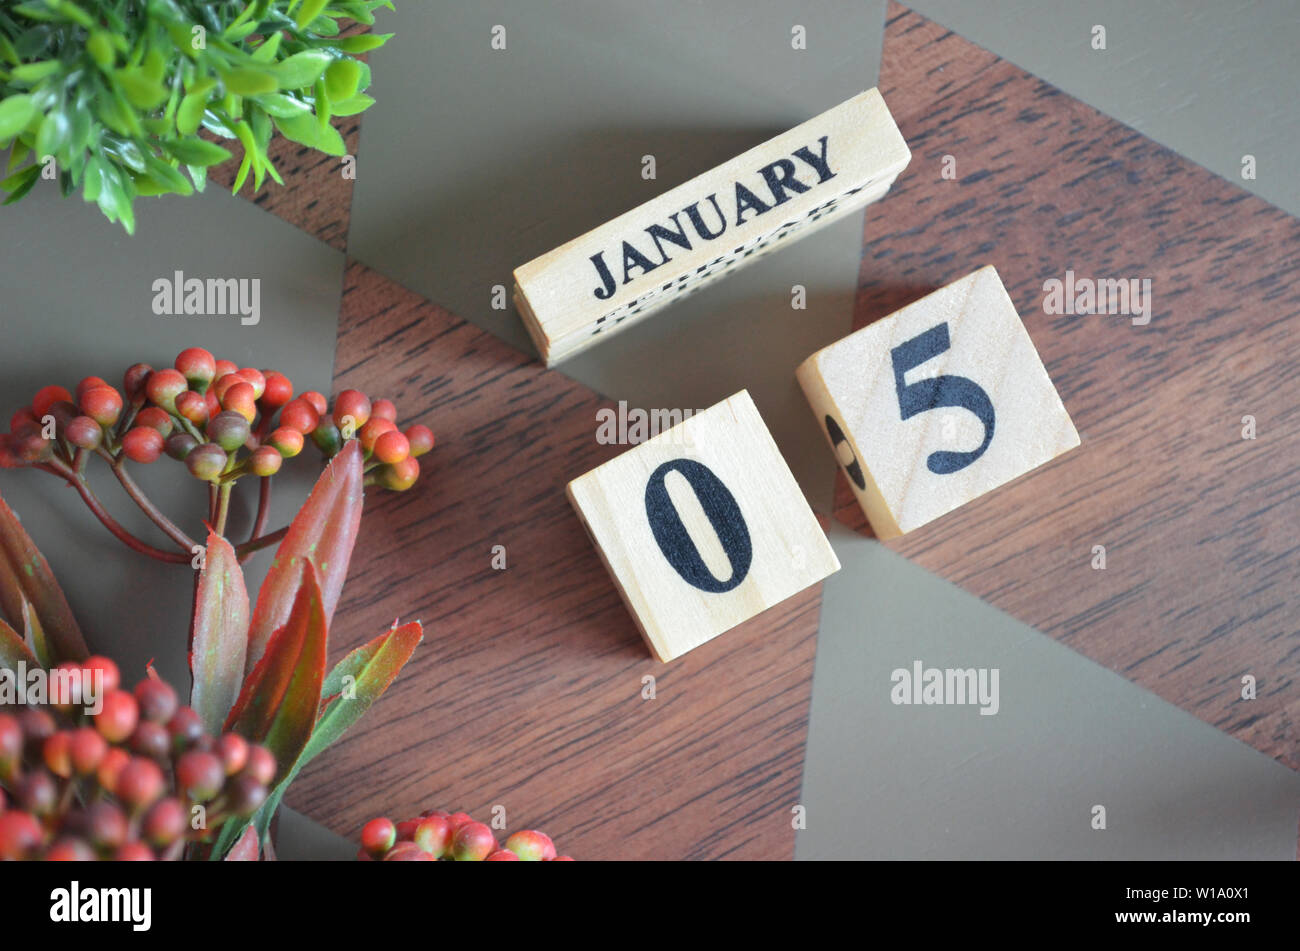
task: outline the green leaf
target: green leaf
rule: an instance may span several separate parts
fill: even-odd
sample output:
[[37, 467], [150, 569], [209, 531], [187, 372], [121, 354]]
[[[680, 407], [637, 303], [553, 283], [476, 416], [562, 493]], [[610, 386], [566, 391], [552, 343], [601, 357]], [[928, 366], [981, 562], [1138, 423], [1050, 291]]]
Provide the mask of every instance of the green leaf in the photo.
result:
[[159, 82], [149, 78], [141, 68], [118, 69], [113, 75], [113, 79], [123, 93], [128, 102], [142, 110], [151, 110], [159, 106], [167, 99], [168, 89]]
[[261, 63], [269, 63], [274, 61], [280, 47], [283, 37], [282, 33], [276, 32], [268, 39], [261, 43], [251, 55], [253, 61]]
[[8, 505], [0, 497], [0, 603], [11, 620], [20, 623], [22, 616], [22, 602], [28, 602], [34, 610], [59, 660], [84, 660], [89, 654], [83, 637], [62, 590], [56, 582], [47, 562]]
[[24, 596], [22, 599], [21, 612], [24, 628], [24, 641], [25, 645], [41, 666], [47, 668], [53, 667], [57, 662], [42, 626], [39, 617], [29, 601]]
[[221, 146], [198, 137], [182, 139], [162, 139], [159, 144], [167, 154], [187, 165], [205, 167], [219, 164], [232, 158], [232, 153]]
[[260, 95], [251, 100], [269, 115], [275, 118], [291, 118], [311, 114], [311, 108], [305, 101], [277, 92]]
[[328, 4], [328, 0], [303, 0], [295, 17], [295, 23], [298, 28], [302, 29], [315, 20]]
[[295, 54], [280, 63], [275, 69], [275, 75], [280, 89], [298, 90], [313, 85], [333, 60], [329, 53], [319, 50], [307, 50]]
[[57, 60], [48, 60], [41, 62], [30, 63], [14, 67], [10, 72], [10, 77], [14, 80], [26, 84], [34, 84], [58, 72], [63, 64]]
[[359, 525], [363, 503], [363, 468], [360, 444], [354, 438], [329, 462], [277, 550], [274, 562], [262, 584], [250, 625], [247, 669], [260, 660], [273, 633], [285, 625], [293, 606], [303, 565], [310, 562], [320, 580], [326, 625], [330, 622], [341, 594]]
[[187, 169], [193, 182], [195, 190], [201, 193], [205, 190], [207, 181], [206, 167], [202, 166], [187, 165]]
[[355, 115], [363, 112], [375, 103], [375, 99], [362, 93], [341, 101], [332, 102], [332, 110], [335, 116], [343, 117]]
[[25, 196], [34, 186], [39, 179], [41, 166], [34, 164], [26, 167], [0, 181], [0, 187], [9, 193], [3, 204], [7, 205], [15, 203]]
[[206, 544], [204, 566], [199, 575], [189, 655], [193, 684], [190, 704], [201, 717], [209, 733], [218, 734], [240, 691], [246, 657], [250, 604], [241, 567], [234, 549], [224, 537], [210, 531]]
[[41, 124], [36, 137], [35, 152], [43, 161], [46, 156], [61, 157], [61, 151], [67, 144], [71, 136], [71, 122], [63, 110], [57, 109], [47, 114]]
[[275, 757], [278, 765], [277, 779], [287, 775], [306, 745], [315, 726], [324, 676], [327, 647], [327, 623], [322, 594], [311, 562], [303, 562], [301, 569], [301, 582], [295, 595], [293, 607], [285, 625], [277, 630], [268, 643], [265, 652], [249, 674], [224, 726], [224, 730], [237, 732], [249, 740], [265, 744]]
[[200, 127], [208, 101], [208, 91], [187, 93], [182, 99], [177, 111], [176, 122], [177, 131], [184, 135], [194, 135]]
[[37, 114], [37, 109], [32, 96], [24, 94], [15, 94], [0, 101], [0, 142], [7, 142], [23, 131]]
[[278, 88], [277, 76], [267, 71], [244, 68], [237, 68], [222, 74], [222, 78], [228, 92], [243, 96], [254, 96], [264, 93], [274, 91]]
[[41, 665], [22, 637], [6, 622], [0, 619], [0, 668], [16, 670], [20, 662], [29, 668], [35, 668]]
[[367, 33], [345, 37], [336, 41], [334, 45], [345, 52], [352, 54], [362, 54], [381, 47], [395, 34], [383, 34]]
[[348, 59], [342, 59], [335, 62], [328, 67], [324, 75], [326, 92], [331, 100], [347, 100], [356, 94], [362, 71], [357, 61]]

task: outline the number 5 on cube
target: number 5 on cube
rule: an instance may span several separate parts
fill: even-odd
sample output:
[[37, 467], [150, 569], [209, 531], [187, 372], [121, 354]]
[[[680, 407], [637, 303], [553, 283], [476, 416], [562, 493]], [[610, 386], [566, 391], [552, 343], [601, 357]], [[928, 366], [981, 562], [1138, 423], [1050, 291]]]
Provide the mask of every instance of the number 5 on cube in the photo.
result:
[[661, 661], [671, 660], [832, 574], [840, 565], [746, 390], [742, 391], [570, 482], [567, 492], [652, 652]]
[[877, 537], [897, 537], [1048, 461], [1080, 443], [1076, 431], [994, 267], [987, 266], [815, 353], [798, 368], [796, 375]]

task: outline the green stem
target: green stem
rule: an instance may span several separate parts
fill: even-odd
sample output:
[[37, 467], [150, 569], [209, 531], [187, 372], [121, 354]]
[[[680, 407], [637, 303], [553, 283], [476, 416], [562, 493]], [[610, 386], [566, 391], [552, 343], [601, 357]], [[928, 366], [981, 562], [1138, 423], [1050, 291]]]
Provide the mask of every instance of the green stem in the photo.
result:
[[218, 535], [224, 536], [226, 523], [229, 512], [229, 502], [234, 483], [226, 483], [219, 486], [218, 504], [216, 516], [213, 526], [213, 531]]

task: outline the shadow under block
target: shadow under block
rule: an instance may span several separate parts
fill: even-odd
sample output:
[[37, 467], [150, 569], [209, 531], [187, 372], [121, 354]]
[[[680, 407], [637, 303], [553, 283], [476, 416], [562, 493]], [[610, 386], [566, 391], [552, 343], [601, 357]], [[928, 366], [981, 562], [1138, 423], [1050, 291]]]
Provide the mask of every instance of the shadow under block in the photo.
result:
[[725, 275], [733, 268], [882, 197], [910, 159], [910, 153], [879, 92], [873, 88], [614, 219], [514, 270], [514, 299], [522, 319], [543, 360], [550, 365], [584, 349], [606, 336]]
[[877, 537], [885, 539], [905, 534], [1079, 445], [1079, 437], [993, 265], [982, 268], [817, 352], [796, 370], [799, 381]]
[[567, 492], [654, 657], [668, 662], [827, 577], [839, 568], [838, 561], [746, 390], [740, 392], [570, 482]]

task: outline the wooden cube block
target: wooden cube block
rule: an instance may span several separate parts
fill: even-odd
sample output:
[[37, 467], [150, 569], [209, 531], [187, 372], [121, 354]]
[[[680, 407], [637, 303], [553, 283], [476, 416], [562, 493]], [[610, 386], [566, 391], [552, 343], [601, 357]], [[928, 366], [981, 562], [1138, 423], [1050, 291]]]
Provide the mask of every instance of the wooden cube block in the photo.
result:
[[987, 266], [817, 352], [799, 367], [796, 375], [878, 538], [890, 538], [906, 533], [1019, 476], [1080, 444], [1076, 431], [994, 267]]
[[839, 568], [838, 561], [746, 390], [740, 392], [570, 482], [566, 490], [650, 649], [661, 662], [671, 660], [828, 576]]
[[884, 195], [911, 155], [879, 92], [873, 88], [618, 217], [515, 270], [515, 304], [542, 358], [550, 365], [581, 350], [780, 245]]

